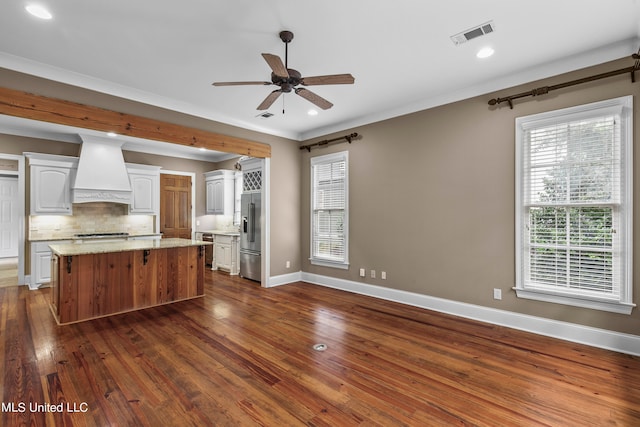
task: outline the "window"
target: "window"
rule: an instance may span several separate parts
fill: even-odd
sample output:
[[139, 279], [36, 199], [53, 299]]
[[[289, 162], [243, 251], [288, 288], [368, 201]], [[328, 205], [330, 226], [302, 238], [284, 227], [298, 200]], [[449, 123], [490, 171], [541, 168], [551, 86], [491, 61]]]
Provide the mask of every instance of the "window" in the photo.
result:
[[311, 255], [310, 260], [312, 264], [348, 269], [348, 151], [315, 157], [311, 159]]
[[634, 306], [632, 300], [632, 96], [615, 99], [516, 119], [516, 293], [520, 297], [629, 314]]

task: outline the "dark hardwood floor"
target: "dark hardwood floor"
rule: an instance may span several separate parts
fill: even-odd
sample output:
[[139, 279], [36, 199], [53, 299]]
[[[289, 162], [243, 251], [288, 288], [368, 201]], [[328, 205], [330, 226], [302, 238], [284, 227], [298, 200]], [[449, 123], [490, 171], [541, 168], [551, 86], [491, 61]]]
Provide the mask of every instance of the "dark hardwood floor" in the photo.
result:
[[[48, 307], [49, 290], [30, 291], [25, 287], [0, 288], [0, 353], [2, 409], [0, 426], [222, 426], [233, 425], [296, 426], [402, 425], [561, 426], [640, 426], [640, 358], [561, 341], [302, 283], [267, 289], [221, 273], [207, 272], [206, 297], [67, 326], [57, 326]], [[324, 352], [311, 349], [316, 342], [329, 346]]]

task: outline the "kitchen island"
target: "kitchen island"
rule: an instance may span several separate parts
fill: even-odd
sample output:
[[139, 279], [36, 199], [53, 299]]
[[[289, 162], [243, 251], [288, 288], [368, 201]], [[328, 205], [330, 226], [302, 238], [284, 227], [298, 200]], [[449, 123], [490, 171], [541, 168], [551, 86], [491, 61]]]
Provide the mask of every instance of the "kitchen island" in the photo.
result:
[[52, 251], [51, 308], [58, 324], [67, 324], [203, 296], [204, 292], [204, 247], [210, 243], [198, 240], [182, 239], [158, 239], [100, 243], [75, 243], [49, 245]]

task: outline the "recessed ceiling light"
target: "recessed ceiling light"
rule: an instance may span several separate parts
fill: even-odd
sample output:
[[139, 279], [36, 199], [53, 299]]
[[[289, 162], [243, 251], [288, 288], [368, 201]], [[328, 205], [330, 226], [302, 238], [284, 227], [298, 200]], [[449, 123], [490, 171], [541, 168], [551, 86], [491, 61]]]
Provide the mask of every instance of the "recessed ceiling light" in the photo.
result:
[[490, 57], [491, 56], [494, 54], [494, 49], [493, 49], [490, 47], [485, 47], [481, 49], [476, 53], [477, 58], [481, 58], [481, 59]]
[[318, 115], [318, 111], [313, 109], [309, 109], [311, 110], [308, 110], [308, 115], [313, 116], [314, 116]]
[[25, 8], [30, 14], [41, 19], [48, 20], [52, 19], [52, 15], [47, 9], [40, 5], [34, 4], [30, 4], [25, 7]]

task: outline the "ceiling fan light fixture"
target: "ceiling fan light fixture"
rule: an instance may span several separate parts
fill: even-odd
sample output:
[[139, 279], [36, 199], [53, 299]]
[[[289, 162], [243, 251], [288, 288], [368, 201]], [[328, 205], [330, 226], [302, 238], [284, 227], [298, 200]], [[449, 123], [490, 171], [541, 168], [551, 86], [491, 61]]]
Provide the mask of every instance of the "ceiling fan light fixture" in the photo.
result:
[[25, 8], [26, 11], [32, 15], [36, 17], [44, 20], [48, 20], [52, 19], [52, 15], [44, 6], [37, 4], [28, 4]]
[[308, 110], [307, 114], [310, 116], [316, 116], [318, 115], [318, 111], [314, 109], [309, 109], [311, 110]]

